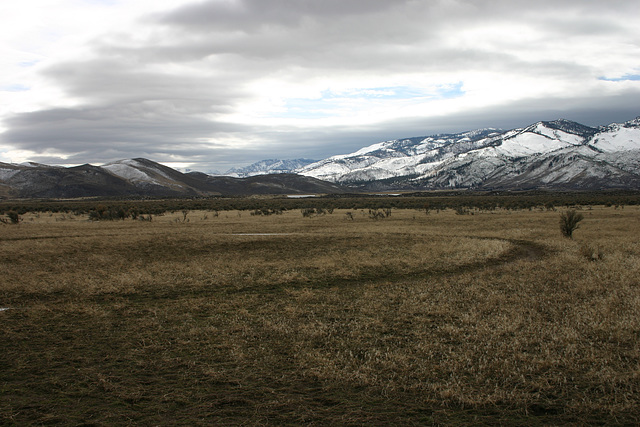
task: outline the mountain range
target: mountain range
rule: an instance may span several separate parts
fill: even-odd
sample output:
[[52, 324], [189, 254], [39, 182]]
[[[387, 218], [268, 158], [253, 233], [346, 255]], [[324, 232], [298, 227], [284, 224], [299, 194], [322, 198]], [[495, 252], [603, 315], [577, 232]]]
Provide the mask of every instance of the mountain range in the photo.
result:
[[376, 143], [349, 154], [337, 155], [318, 161], [305, 159], [287, 160], [264, 160], [247, 167], [231, 169], [226, 176], [213, 176], [198, 172], [183, 173], [150, 160], [141, 158], [122, 160], [97, 166], [87, 164], [70, 168], [33, 163], [17, 164], [0, 163], [0, 197], [39, 198], [63, 198], [105, 196], [187, 197], [222, 195], [342, 193], [356, 191], [411, 190], [426, 190], [464, 188], [484, 190], [505, 189], [554, 189], [567, 190], [640, 189], [640, 117], [633, 120], [594, 128], [567, 120], [541, 121], [523, 128], [506, 130], [488, 128], [459, 133], [407, 138]]
[[[567, 120], [541, 121], [526, 127], [512, 130], [490, 129], [387, 141], [374, 144], [349, 154], [338, 155], [287, 171], [365, 190], [438, 189], [462, 188], [481, 189], [527, 189], [540, 188], [578, 190], [615, 188], [640, 189], [640, 117], [627, 122], [594, 128]], [[253, 167], [252, 174], [260, 173]]]
[[341, 193], [345, 191], [341, 186], [311, 177], [285, 173], [243, 178], [238, 178], [223, 176], [212, 176], [198, 172], [183, 173], [145, 158], [137, 158], [108, 163], [102, 166], [84, 165], [69, 168], [31, 163], [17, 165], [4, 163], [0, 163], [0, 197], [9, 198], [57, 198], [142, 196], [155, 197], [189, 197], [227, 195], [279, 194], [292, 194]]

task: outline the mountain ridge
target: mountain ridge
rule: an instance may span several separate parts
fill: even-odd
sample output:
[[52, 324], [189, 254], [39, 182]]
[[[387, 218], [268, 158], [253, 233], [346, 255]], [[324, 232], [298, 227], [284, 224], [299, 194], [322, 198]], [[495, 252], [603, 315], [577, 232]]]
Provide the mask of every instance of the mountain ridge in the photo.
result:
[[365, 190], [369, 188], [381, 189], [380, 181], [393, 180], [387, 189], [436, 189], [459, 188], [492, 189], [552, 188], [567, 189], [640, 188], [640, 117], [623, 123], [615, 123], [595, 128], [565, 119], [538, 122], [522, 128], [506, 130], [488, 128], [454, 134], [444, 134], [400, 140], [391, 140], [370, 145], [352, 153], [330, 157], [295, 171], [301, 174], [348, 185]]
[[219, 177], [197, 172], [183, 173], [145, 158], [117, 160], [98, 167], [88, 164], [64, 168], [66, 167], [33, 164], [23, 165], [0, 163], [0, 198], [68, 198], [91, 197], [196, 197], [265, 194], [283, 195], [336, 193], [344, 193], [345, 189], [339, 185], [322, 181], [315, 178], [291, 174], [264, 175], [247, 178]]

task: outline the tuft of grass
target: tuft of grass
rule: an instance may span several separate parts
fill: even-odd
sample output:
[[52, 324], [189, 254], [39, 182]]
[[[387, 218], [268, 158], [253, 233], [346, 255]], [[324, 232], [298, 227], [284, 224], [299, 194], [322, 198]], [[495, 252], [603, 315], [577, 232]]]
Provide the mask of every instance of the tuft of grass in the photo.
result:
[[584, 258], [590, 261], [598, 261], [603, 259], [604, 255], [601, 248], [584, 243], [580, 245], [579, 250], [580, 255]]

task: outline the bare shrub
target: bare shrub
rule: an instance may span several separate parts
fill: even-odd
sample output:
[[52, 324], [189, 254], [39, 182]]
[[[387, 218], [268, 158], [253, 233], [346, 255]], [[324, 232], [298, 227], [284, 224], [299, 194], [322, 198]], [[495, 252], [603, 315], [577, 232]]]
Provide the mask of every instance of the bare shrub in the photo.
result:
[[267, 208], [260, 208], [252, 211], [250, 213], [251, 216], [269, 216], [274, 214], [277, 215], [282, 215], [284, 211], [280, 208], [273, 208], [275, 209]]
[[13, 211], [9, 211], [7, 214], [11, 223], [14, 224], [18, 224], [22, 219], [21, 217], [17, 212]]
[[305, 217], [311, 217], [319, 215], [323, 215], [327, 214], [327, 210], [319, 207], [317, 208], [307, 208], [301, 209], [302, 216]]
[[468, 207], [464, 206], [457, 206], [456, 208], [455, 206], [455, 211], [456, 215], [473, 215], [473, 213]]
[[124, 220], [132, 215], [129, 210], [123, 207], [107, 207], [103, 205], [97, 205], [94, 209], [89, 210], [89, 219], [93, 221], [101, 221], [106, 220], [110, 221], [119, 220]]
[[579, 228], [579, 222], [583, 220], [584, 216], [574, 210], [568, 210], [560, 215], [560, 228], [562, 235], [568, 238], [572, 238], [572, 232]]
[[386, 208], [384, 209], [369, 209], [369, 218], [376, 220], [390, 217], [392, 212], [391, 208]]
[[15, 211], [9, 211], [6, 213], [7, 217], [8, 218], [0, 218], [0, 222], [6, 224], [18, 224], [22, 221], [22, 217]]
[[303, 208], [305, 209], [301, 209], [302, 216], [305, 217], [311, 217], [315, 215], [315, 209], [313, 208]]

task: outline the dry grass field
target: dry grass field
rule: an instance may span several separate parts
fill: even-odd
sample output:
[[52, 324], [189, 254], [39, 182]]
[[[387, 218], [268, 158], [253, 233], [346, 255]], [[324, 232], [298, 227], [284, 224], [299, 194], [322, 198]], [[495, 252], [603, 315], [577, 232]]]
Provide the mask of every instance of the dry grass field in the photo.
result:
[[640, 423], [640, 208], [595, 207], [580, 211], [585, 216], [572, 241], [559, 233], [559, 211], [496, 211], [457, 216], [453, 211], [394, 210], [389, 218], [374, 220], [364, 211], [335, 210], [332, 214], [304, 218], [299, 210], [268, 216], [251, 216], [247, 211], [193, 212], [155, 216], [152, 221], [87, 221], [87, 217], [56, 213], [25, 214], [19, 225], [0, 224], [0, 425], [297, 425], [428, 424], [490, 425], [607, 424], [632, 425]]

